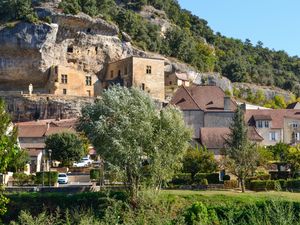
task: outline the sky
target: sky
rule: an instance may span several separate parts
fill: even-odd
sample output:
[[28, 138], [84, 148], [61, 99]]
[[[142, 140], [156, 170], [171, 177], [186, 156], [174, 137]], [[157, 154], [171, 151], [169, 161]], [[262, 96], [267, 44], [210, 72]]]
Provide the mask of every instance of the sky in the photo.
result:
[[262, 41], [265, 47], [277, 50], [283, 50], [292, 56], [296, 55], [300, 56], [300, 0], [178, 0], [182, 8], [189, 10], [194, 14], [207, 21], [209, 26], [216, 32], [219, 32], [226, 36], [240, 39], [244, 41], [247, 37], [254, 45], [258, 41]]

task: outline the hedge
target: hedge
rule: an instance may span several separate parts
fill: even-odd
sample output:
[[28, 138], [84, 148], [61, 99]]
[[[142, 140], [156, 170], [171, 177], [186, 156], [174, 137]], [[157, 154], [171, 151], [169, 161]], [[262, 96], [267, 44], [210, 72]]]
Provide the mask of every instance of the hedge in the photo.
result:
[[14, 173], [13, 175], [14, 183], [12, 184], [20, 186], [26, 185], [30, 185], [34, 184], [35, 178], [35, 176], [33, 175], [28, 175], [24, 173]]
[[232, 178], [228, 175], [224, 175], [223, 177], [223, 181], [228, 181]]
[[275, 190], [275, 181], [273, 180], [253, 180], [251, 181], [250, 182], [250, 189], [256, 191], [274, 190]]
[[177, 185], [190, 185], [192, 182], [191, 173], [179, 173], [175, 175], [172, 180], [171, 183]]
[[300, 179], [288, 179], [286, 182], [286, 188], [289, 189], [300, 189]]
[[[56, 182], [57, 184], [58, 178], [58, 172], [56, 171], [51, 171], [51, 172], [37, 172], [36, 175], [36, 184], [42, 184], [44, 179], [44, 182], [45, 185], [49, 185], [49, 179], [51, 175], [51, 183], [52, 187]], [[44, 173], [44, 177], [45, 178], [43, 178], [43, 173]]]
[[101, 172], [104, 172], [100, 169], [91, 169], [90, 172], [90, 179], [93, 180], [100, 180], [98, 179], [102, 178], [103, 173]]
[[211, 184], [217, 184], [221, 183], [219, 179], [219, 173], [197, 173], [194, 178], [195, 182], [199, 183], [200, 182], [204, 179], [207, 179], [208, 183]]
[[238, 187], [238, 181], [236, 180], [224, 180], [224, 188], [229, 189], [239, 188]]

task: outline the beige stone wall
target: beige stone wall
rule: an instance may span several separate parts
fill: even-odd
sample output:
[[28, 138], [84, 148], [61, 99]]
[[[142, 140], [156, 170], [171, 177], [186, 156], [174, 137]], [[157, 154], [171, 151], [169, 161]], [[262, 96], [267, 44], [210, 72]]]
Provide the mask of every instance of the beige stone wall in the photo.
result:
[[[264, 140], [260, 143], [265, 146], [274, 145], [280, 142], [283, 142], [283, 129], [279, 129], [263, 128], [257, 128], [257, 132], [261, 135], [260, 136], [264, 138]], [[270, 140], [270, 132], [276, 132], [277, 134], [278, 139], [274, 141], [272, 140]], [[271, 127], [271, 122], [269, 124]]]
[[[123, 86], [130, 87], [135, 87], [142, 88], [154, 98], [163, 101], [165, 98], [165, 90], [164, 67], [164, 60], [158, 59], [147, 58], [137, 57], [130, 57], [125, 59], [114, 62], [109, 64], [107, 68], [105, 79], [103, 85], [104, 89], [108, 87], [110, 81], [117, 79], [119, 76], [124, 82]], [[147, 66], [151, 66], [151, 74], [146, 73]]]
[[[158, 99], [162, 101], [165, 99], [165, 91], [164, 70], [164, 60], [156, 59], [133, 57], [133, 86], [140, 87], [141, 89], [144, 84], [144, 90], [150, 94], [153, 98]], [[151, 74], [147, 74], [146, 72], [147, 66], [151, 66]]]
[[219, 112], [205, 112], [204, 119], [204, 127], [230, 127], [231, 123], [232, 123], [232, 119], [234, 115], [234, 112], [226, 111], [221, 111]]
[[[67, 67], [61, 66], [57, 66], [52, 69], [51, 73], [51, 77], [49, 80], [48, 88], [50, 94], [60, 95], [81, 96], [95, 96], [94, 90], [95, 86], [98, 81], [98, 79], [96, 75], [92, 74], [88, 74], [82, 71]], [[86, 76], [92, 77], [91, 78], [91, 86], [86, 85]], [[67, 75], [67, 83], [62, 83], [62, 75]], [[64, 93], [64, 88], [66, 91], [66, 93]]]
[[[295, 136], [294, 138], [293, 133], [300, 133], [300, 120], [295, 119], [285, 118], [284, 121], [284, 142], [290, 144], [299, 143], [299, 141], [295, 140]], [[298, 125], [298, 127], [293, 127], [292, 124], [294, 123]]]

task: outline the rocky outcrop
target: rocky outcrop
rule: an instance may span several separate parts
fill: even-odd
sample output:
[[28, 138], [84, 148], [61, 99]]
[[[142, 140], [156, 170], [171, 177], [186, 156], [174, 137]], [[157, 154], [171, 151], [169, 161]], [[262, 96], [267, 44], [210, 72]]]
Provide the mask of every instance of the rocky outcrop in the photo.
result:
[[74, 118], [78, 117], [81, 113], [81, 108], [88, 104], [94, 102], [95, 98], [85, 97], [60, 96], [38, 95], [34, 95], [30, 96], [28, 95], [15, 94], [11, 95], [2, 95], [1, 97], [6, 101], [7, 105], [7, 110], [11, 115], [14, 122], [33, 120], [40, 119], [63, 119]]

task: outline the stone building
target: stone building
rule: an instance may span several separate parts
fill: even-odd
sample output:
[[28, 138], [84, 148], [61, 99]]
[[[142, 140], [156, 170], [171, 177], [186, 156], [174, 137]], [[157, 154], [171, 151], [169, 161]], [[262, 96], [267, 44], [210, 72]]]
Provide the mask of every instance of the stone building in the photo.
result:
[[164, 60], [157, 58], [149, 58], [133, 56], [115, 62], [109, 63], [107, 67], [106, 73], [102, 81], [103, 88], [107, 88], [111, 85], [118, 84], [122, 86], [129, 87], [137, 87], [144, 91], [148, 93], [155, 99], [162, 101], [164, 101], [165, 97], [164, 74]]
[[264, 110], [247, 110], [245, 114], [245, 119], [249, 126], [255, 127], [258, 132], [263, 138], [262, 145], [274, 145], [280, 142], [293, 145], [294, 144], [300, 144], [300, 110], [292, 109], [284, 109]]
[[91, 97], [95, 96], [95, 89], [97, 89], [98, 79], [96, 75], [92, 74], [88, 74], [80, 70], [76, 70], [68, 67], [62, 66], [55, 66], [50, 69], [50, 77], [47, 86], [48, 91], [49, 89], [49, 94], [60, 95], [83, 96], [87, 96]]
[[236, 109], [237, 105], [231, 98], [225, 95], [224, 91], [220, 88], [216, 86], [207, 86], [196, 85], [188, 87], [181, 86], [175, 93], [170, 103], [179, 107], [183, 111], [184, 119], [187, 125], [193, 129], [194, 133], [193, 137], [199, 140], [200, 128], [205, 127], [229, 127], [231, 123], [234, 113]]
[[174, 72], [176, 73], [168, 74], [165, 77], [165, 86], [186, 86], [186, 87], [190, 86], [190, 82], [191, 83], [187, 73], [180, 73]]

